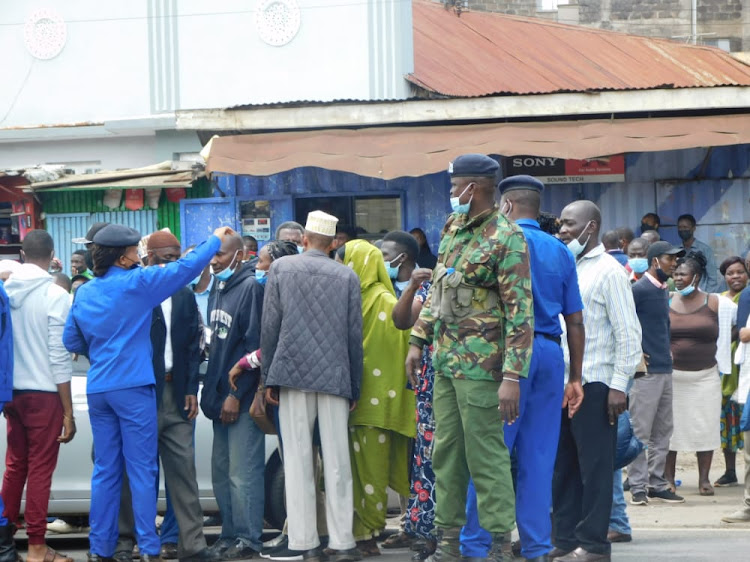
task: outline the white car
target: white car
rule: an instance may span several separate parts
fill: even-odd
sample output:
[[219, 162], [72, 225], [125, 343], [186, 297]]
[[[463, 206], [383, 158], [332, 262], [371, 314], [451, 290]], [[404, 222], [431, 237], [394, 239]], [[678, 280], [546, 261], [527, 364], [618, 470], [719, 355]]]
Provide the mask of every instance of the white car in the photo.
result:
[[[77, 433], [71, 442], [61, 445], [56, 469], [53, 475], [48, 511], [49, 515], [88, 515], [91, 493], [91, 477], [93, 469], [92, 454], [92, 436], [89, 418], [86, 391], [86, 373], [89, 365], [87, 360], [81, 356], [75, 364], [71, 385], [74, 414], [76, 421]], [[265, 465], [265, 520], [275, 528], [282, 528], [286, 515], [284, 500], [284, 474], [278, 449], [278, 440], [276, 436], [266, 435]], [[204, 513], [218, 512], [218, 507], [212, 490], [211, 471], [211, 457], [213, 433], [211, 421], [200, 412], [196, 422], [195, 442], [197, 478], [200, 500]], [[163, 471], [160, 479], [159, 512], [166, 510]], [[0, 459], [4, 459], [7, 440], [0, 437]], [[0, 416], [0, 435], [6, 435], [6, 419]]]

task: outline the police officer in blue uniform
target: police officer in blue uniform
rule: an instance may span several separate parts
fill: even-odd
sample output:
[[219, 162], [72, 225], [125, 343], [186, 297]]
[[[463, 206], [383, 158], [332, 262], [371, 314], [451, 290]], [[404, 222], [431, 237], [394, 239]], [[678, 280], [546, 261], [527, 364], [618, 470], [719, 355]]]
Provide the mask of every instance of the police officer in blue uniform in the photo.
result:
[[[9, 299], [4, 289], [4, 283], [0, 278], [0, 413], [2, 411], [4, 404], [11, 401], [13, 397], [13, 349], [11, 315]], [[2, 514], [4, 509], [2, 497], [0, 497], [0, 562], [16, 562], [18, 558], [13, 537], [14, 527]]]
[[141, 235], [131, 228], [112, 224], [103, 228], [94, 236], [92, 254], [95, 278], [79, 288], [65, 327], [63, 341], [70, 352], [88, 355], [91, 364], [87, 378], [87, 392], [95, 455], [91, 491], [89, 561], [94, 562], [110, 561], [117, 543], [119, 500], [124, 462], [130, 482], [137, 540], [143, 562], [159, 558], [160, 544], [155, 527], [158, 469], [157, 446], [157, 413], [150, 330], [153, 309], [200, 273], [220, 247], [222, 238], [234, 232], [226, 227], [218, 228], [211, 237], [182, 259], [161, 267], [141, 268], [137, 250]]
[[[517, 419], [506, 423], [504, 429], [505, 442], [509, 450], [515, 453], [518, 470], [516, 486], [516, 516], [524, 559], [534, 561], [547, 560], [547, 554], [552, 550], [550, 510], [552, 502], [552, 481], [561, 421], [560, 409], [568, 406], [571, 417], [577, 411], [583, 399], [581, 379], [584, 344], [583, 308], [573, 255], [562, 242], [541, 230], [538, 221], [543, 183], [534, 177], [524, 175], [507, 177], [498, 185], [501, 195], [500, 210], [522, 228], [528, 244], [531, 266], [535, 327], [532, 359], [528, 378], [519, 380], [520, 413]], [[471, 485], [467, 502], [467, 523], [462, 532], [462, 553], [468, 557], [485, 557], [491, 542], [490, 534], [479, 526], [474, 489]], [[567, 385], [563, 384], [565, 367], [561, 345], [562, 330], [559, 319], [561, 313], [566, 323], [571, 368]]]

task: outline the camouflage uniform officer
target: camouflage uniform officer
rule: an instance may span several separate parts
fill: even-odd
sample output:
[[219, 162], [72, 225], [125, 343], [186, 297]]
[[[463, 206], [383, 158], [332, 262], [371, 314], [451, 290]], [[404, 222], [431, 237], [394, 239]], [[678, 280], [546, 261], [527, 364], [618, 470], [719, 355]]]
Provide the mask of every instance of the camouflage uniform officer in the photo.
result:
[[461, 560], [459, 534], [465, 519], [465, 503], [469, 478], [473, 479], [477, 491], [479, 522], [493, 537], [490, 558], [501, 561], [503, 535], [514, 527], [514, 499], [509, 454], [503, 438], [503, 419], [512, 422], [518, 418], [519, 378], [528, 376], [534, 331], [530, 268], [526, 242], [522, 231], [502, 215], [493, 200], [498, 163], [483, 154], [462, 155], [451, 164], [451, 205], [454, 211], [444, 227], [431, 289], [424, 307], [412, 331], [410, 351], [405, 364], [411, 379], [419, 365], [423, 345], [432, 344], [435, 374], [433, 407], [436, 423], [433, 463], [439, 494], [434, 522], [442, 537], [432, 562]]

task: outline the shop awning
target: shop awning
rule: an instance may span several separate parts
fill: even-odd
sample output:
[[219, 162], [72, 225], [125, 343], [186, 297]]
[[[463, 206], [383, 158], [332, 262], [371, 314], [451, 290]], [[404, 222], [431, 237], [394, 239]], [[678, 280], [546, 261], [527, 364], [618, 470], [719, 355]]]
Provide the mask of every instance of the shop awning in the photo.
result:
[[186, 188], [191, 187], [194, 180], [204, 175], [203, 170], [172, 170], [170, 161], [148, 167], [88, 174], [63, 175], [57, 179], [49, 181], [36, 181], [25, 187], [25, 191], [35, 192], [42, 191], [46, 192], [50, 191], [128, 189]]
[[737, 115], [607, 120], [590, 120], [545, 122], [345, 129], [239, 135], [214, 138], [207, 164], [207, 172], [266, 176], [299, 167], [311, 166], [385, 179], [407, 176], [419, 176], [445, 170], [450, 161], [461, 154], [474, 152], [509, 156], [526, 155], [579, 159], [631, 152], [649, 152], [750, 143], [750, 115]]
[[132, 189], [181, 188], [190, 188], [195, 180], [191, 172], [183, 172], [179, 174], [158, 175], [106, 181], [102, 180], [86, 183], [71, 183], [65, 180], [50, 182], [39, 183], [28, 186], [25, 190], [34, 192], [41, 191], [47, 192], [56, 191], [87, 190]]

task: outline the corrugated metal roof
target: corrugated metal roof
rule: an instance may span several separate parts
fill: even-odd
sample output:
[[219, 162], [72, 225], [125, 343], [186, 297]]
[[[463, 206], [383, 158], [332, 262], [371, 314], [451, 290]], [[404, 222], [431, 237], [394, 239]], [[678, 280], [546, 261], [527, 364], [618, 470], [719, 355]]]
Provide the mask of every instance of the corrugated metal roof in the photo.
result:
[[492, 13], [461, 12], [460, 16], [439, 4], [414, 1], [413, 9], [415, 71], [406, 78], [427, 91], [451, 97], [473, 97], [497, 94], [540, 94], [544, 93], [726, 86], [750, 86], [750, 67], [718, 48], [688, 45], [664, 39], [649, 38], [578, 26], [559, 24], [545, 20]]

